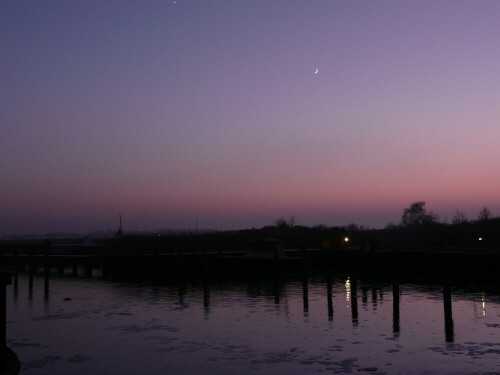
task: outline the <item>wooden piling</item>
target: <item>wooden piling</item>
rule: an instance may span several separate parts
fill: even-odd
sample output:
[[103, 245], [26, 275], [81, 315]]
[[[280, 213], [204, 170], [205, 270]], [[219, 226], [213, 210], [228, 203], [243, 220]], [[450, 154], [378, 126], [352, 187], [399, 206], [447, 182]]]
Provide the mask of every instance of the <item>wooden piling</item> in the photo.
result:
[[327, 294], [327, 304], [328, 320], [331, 321], [333, 320], [333, 312], [334, 314], [333, 305], [333, 294], [332, 279], [330, 274], [327, 274], [326, 278]]
[[49, 296], [50, 284], [50, 273], [46, 271], [44, 277], [44, 299], [47, 300], [48, 300]]
[[178, 302], [179, 306], [183, 306], [184, 304], [184, 299], [186, 292], [186, 288], [184, 282], [184, 280], [178, 280]]
[[454, 324], [452, 314], [451, 290], [450, 286], [446, 281], [443, 286], [443, 296], [444, 314], [445, 336], [445, 342], [454, 342]]
[[7, 344], [6, 343], [6, 288], [8, 284], [8, 280], [2, 275], [2, 279], [0, 281], [0, 344], [2, 347]]
[[86, 277], [91, 278], [92, 278], [93, 273], [92, 262], [91, 260], [87, 260], [85, 266], [85, 273]]
[[29, 253], [28, 258], [28, 271], [31, 277], [35, 272], [36, 270], [36, 261], [34, 255], [33, 257], [33, 253], [32, 249]]
[[210, 311], [210, 284], [207, 276], [203, 276], [203, 306], [205, 318], [209, 315]]
[[[18, 250], [16, 249], [15, 248], [14, 253], [13, 259], [14, 269], [17, 271], [19, 270]], [[17, 272], [16, 273], [16, 279], [17, 277]]]
[[372, 304], [373, 310], [376, 310], [378, 306], [378, 301], [377, 290], [374, 286], [372, 289], [371, 287]]
[[353, 327], [359, 326], [358, 325], [358, 311], [357, 290], [357, 278], [355, 275], [351, 280], [351, 316]]
[[14, 301], [17, 301], [18, 297], [19, 289], [18, 284], [19, 274], [18, 276], [18, 271], [16, 270], [14, 275], [13, 290], [13, 297]]
[[29, 273], [28, 286], [28, 296], [31, 301], [31, 298], [32, 300], [33, 294], [34, 274], [36, 270], [36, 266], [34, 258], [32, 252], [30, 252], [29, 256], [28, 275]]
[[392, 331], [394, 337], [398, 337], [400, 333], [400, 286], [401, 264], [401, 257], [400, 253], [396, 252], [391, 252], [391, 266], [392, 288], [393, 308]]
[[47, 239], [45, 242], [44, 255], [44, 270], [45, 278], [47, 278], [50, 273], [50, 263], [51, 245], [51, 241]]
[[362, 304], [365, 308], [368, 303], [368, 287], [364, 286], [363, 285], [361, 289], [362, 293]]
[[273, 278], [273, 285], [274, 303], [279, 306], [281, 297], [280, 284], [278, 273], [275, 272]]
[[5, 347], [6, 343], [6, 287], [11, 284], [12, 280], [13, 273], [8, 271], [0, 271], [0, 345]]
[[306, 248], [304, 247], [299, 250], [300, 257], [301, 256], [303, 272], [306, 274], [309, 273], [310, 267], [310, 260], [309, 255]]
[[304, 317], [308, 317], [309, 307], [308, 288], [308, 277], [307, 273], [304, 273], [302, 277], [302, 286], [303, 306], [303, 311]]
[[400, 289], [399, 284], [397, 280], [394, 280], [393, 283], [392, 287], [393, 303], [393, 324], [392, 326], [393, 334], [395, 337], [399, 336], [400, 332]]
[[110, 276], [110, 265], [109, 267], [108, 262], [104, 261], [102, 264], [102, 278], [105, 279], [109, 278]]

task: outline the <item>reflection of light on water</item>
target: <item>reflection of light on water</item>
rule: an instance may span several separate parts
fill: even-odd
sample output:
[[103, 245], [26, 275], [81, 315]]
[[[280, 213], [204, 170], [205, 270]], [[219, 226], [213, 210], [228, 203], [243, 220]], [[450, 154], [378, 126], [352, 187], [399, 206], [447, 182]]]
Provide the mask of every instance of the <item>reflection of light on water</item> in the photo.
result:
[[348, 301], [349, 303], [351, 296], [351, 285], [350, 278], [348, 278], [345, 283], [346, 293], [346, 301]]
[[482, 304], [482, 313], [483, 317], [486, 317], [486, 300], [485, 295], [483, 292], [481, 296]]
[[481, 293], [481, 315], [478, 314], [478, 309], [475, 302], [474, 297], [472, 299], [473, 303], [474, 313], [476, 318], [486, 317], [486, 297], [485, 293]]

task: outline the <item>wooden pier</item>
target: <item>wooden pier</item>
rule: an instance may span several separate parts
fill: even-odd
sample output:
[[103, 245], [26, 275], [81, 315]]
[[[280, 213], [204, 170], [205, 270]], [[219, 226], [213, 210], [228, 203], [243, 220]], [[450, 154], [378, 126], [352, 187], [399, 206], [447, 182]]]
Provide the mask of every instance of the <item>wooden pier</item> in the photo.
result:
[[[349, 248], [338, 249], [324, 248], [305, 248], [284, 250], [281, 257], [271, 257], [267, 259], [249, 259], [245, 257], [246, 251], [239, 249], [233, 251], [225, 249], [204, 248], [200, 243], [196, 249], [163, 249], [156, 247], [150, 249], [130, 246], [119, 246], [114, 242], [78, 243], [45, 240], [37, 241], [0, 242], [0, 267], [15, 270], [23, 270], [31, 274], [41, 270], [47, 275], [55, 270], [59, 275], [70, 271], [74, 277], [79, 275], [91, 277], [97, 268], [104, 276], [134, 277], [147, 274], [162, 277], [180, 274], [198, 274], [202, 273], [217, 274], [248, 272], [264, 273], [278, 270], [287, 271], [303, 271], [313, 267], [320, 267], [324, 269], [344, 269], [358, 273], [381, 274], [394, 273], [409, 274], [413, 276], [435, 274], [456, 277], [482, 277], [486, 275], [499, 275], [500, 263], [500, 249], [470, 249], [445, 247], [420, 249]], [[289, 259], [295, 262], [284, 261]]]

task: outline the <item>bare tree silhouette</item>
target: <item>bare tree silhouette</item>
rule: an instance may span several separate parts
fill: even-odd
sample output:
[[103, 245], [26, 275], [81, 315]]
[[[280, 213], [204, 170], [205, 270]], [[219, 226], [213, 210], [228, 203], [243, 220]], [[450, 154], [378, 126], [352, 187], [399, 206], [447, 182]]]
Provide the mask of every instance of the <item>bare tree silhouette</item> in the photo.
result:
[[461, 211], [457, 209], [455, 215], [453, 216], [452, 223], [455, 224], [462, 224], [468, 222], [468, 219], [466, 215]]
[[439, 220], [439, 216], [435, 214], [431, 211], [428, 212], [425, 207], [425, 201], [419, 201], [412, 203], [409, 207], [404, 209], [403, 214], [401, 218], [401, 224], [404, 226], [422, 225], [423, 224], [435, 223]]
[[492, 214], [490, 210], [485, 206], [480, 210], [480, 211], [478, 215], [478, 220], [480, 221], [484, 221], [488, 220], [492, 218]]

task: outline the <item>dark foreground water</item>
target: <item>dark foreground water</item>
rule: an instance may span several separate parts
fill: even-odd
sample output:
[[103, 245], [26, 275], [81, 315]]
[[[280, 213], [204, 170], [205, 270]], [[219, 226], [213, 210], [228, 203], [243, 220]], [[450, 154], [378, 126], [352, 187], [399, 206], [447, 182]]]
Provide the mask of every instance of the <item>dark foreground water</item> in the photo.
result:
[[471, 374], [500, 373], [500, 305], [496, 287], [443, 288], [440, 284], [394, 284], [344, 277], [311, 276], [308, 280], [291, 277], [282, 277], [266, 280], [215, 281], [208, 283], [189, 281], [159, 285], [115, 282], [55, 275], [47, 286], [42, 276], [35, 276], [31, 288], [27, 275], [20, 275], [17, 287], [8, 285], [7, 304], [7, 326], [8, 344], [18, 355], [22, 363], [22, 374], [184, 374], [339, 374], [348, 373], [387, 374]]

